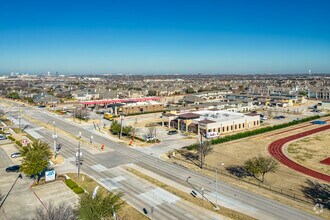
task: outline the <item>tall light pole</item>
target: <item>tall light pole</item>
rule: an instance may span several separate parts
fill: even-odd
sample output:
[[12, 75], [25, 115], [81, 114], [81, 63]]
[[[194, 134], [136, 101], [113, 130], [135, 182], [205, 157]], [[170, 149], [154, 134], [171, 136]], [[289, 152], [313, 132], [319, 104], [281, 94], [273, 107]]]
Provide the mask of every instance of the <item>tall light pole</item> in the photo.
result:
[[120, 131], [120, 135], [119, 139], [123, 138], [122, 137], [123, 124], [124, 116], [122, 113], [120, 116], [121, 123], [119, 124], [121, 124]]
[[78, 168], [77, 173], [77, 177], [79, 180], [80, 174], [80, 168], [82, 161], [82, 153], [80, 147], [81, 132], [79, 132], [78, 144], [78, 148], [76, 154], [76, 164]]
[[203, 132], [200, 132], [200, 158], [201, 156], [200, 164], [200, 168], [203, 169], [203, 150], [204, 152], [203, 142], [202, 137], [203, 139]]
[[218, 167], [220, 166], [224, 166], [224, 163], [221, 163], [220, 165], [216, 167], [216, 174], [215, 178], [216, 178], [215, 182], [216, 194], [216, 204], [215, 202], [216, 208], [213, 209], [217, 210], [219, 209], [218, 204]]
[[53, 123], [53, 135], [52, 135], [54, 147], [53, 145], [54, 156], [54, 160], [56, 158], [57, 154], [57, 147], [56, 149], [57, 144], [57, 140], [56, 125], [54, 120]]

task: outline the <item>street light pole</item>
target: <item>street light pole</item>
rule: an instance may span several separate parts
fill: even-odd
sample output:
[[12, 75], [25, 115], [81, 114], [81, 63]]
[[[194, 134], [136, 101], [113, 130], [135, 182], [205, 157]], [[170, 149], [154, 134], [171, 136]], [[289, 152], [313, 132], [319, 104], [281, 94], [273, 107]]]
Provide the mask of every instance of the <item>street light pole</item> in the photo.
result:
[[80, 149], [80, 146], [81, 132], [79, 132], [78, 147], [78, 149], [76, 153], [76, 163], [78, 167], [77, 173], [77, 177], [79, 180], [80, 174], [81, 159], [82, 153]]
[[203, 139], [202, 141], [203, 134], [204, 133], [200, 132], [200, 154], [201, 160], [200, 161], [201, 165], [200, 163], [200, 168], [203, 169], [203, 149], [204, 151], [203, 146]]
[[123, 124], [124, 116], [122, 113], [120, 116], [121, 123], [120, 134], [119, 140], [120, 138], [121, 140], [122, 136]]
[[[213, 209], [218, 210], [219, 209], [218, 204], [218, 165], [216, 168], [216, 182], [215, 180], [216, 184], [215, 183], [216, 187], [215, 185], [216, 189], [216, 204], [215, 202], [216, 208]], [[225, 163], [221, 163], [220, 166], [223, 166], [224, 164]]]
[[57, 143], [57, 139], [56, 126], [55, 121], [53, 121], [53, 145], [54, 143], [53, 149], [54, 153], [54, 157], [55, 159], [57, 155], [57, 151], [56, 147]]

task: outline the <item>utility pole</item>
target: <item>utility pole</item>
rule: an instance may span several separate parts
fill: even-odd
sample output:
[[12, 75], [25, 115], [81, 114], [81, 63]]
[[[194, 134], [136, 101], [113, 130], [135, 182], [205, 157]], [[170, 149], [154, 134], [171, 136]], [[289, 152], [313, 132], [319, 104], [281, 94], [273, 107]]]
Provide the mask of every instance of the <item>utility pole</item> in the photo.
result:
[[204, 133], [200, 132], [200, 158], [201, 156], [200, 163], [200, 168], [203, 169], [203, 149], [204, 151], [203, 146], [203, 142], [202, 137], [203, 139], [203, 134]]
[[53, 122], [53, 134], [52, 136], [53, 140], [53, 144], [54, 158], [55, 159], [57, 155], [57, 147], [56, 149], [57, 145], [57, 140], [56, 125], [54, 120]]
[[80, 147], [81, 132], [79, 132], [78, 147], [78, 149], [76, 153], [76, 164], [78, 168], [77, 173], [77, 177], [79, 180], [80, 174], [80, 167], [82, 164], [83, 159], [82, 158], [82, 153]]
[[21, 121], [22, 117], [21, 114], [21, 110], [18, 105], [18, 114], [19, 128], [19, 134], [21, 131]]
[[119, 139], [123, 138], [122, 137], [123, 124], [124, 116], [122, 113], [120, 116], [121, 123], [119, 124], [121, 124], [120, 131], [120, 135]]

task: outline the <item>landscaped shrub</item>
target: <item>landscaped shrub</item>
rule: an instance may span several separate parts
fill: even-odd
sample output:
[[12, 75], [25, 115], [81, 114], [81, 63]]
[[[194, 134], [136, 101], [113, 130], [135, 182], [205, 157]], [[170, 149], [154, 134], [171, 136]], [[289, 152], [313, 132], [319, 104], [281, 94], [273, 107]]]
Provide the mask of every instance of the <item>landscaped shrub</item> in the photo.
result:
[[17, 141], [14, 142], [20, 147], [22, 147], [22, 143], [21, 142], [17, 140]]
[[8, 139], [12, 140], [10, 141], [15, 141], [15, 138], [11, 137], [13, 136], [8, 136]]
[[[211, 144], [213, 145], [227, 142], [256, 135], [275, 130], [284, 128], [298, 124], [309, 121], [310, 121], [321, 118], [317, 115], [315, 116], [309, 117], [298, 120], [293, 121], [286, 123], [272, 126], [268, 127], [261, 128], [249, 131], [244, 131], [246, 132], [239, 133], [232, 135], [218, 138], [210, 140]], [[200, 145], [196, 144], [193, 144], [186, 147], [187, 150], [191, 150], [198, 149], [196, 148]]]
[[79, 187], [76, 187], [72, 189], [76, 194], [83, 194], [85, 191], [83, 188]]
[[134, 136], [134, 139], [141, 140], [139, 141], [146, 142], [146, 140], [137, 136]]
[[78, 187], [78, 186], [73, 180], [69, 179], [66, 180], [66, 184], [70, 189], [74, 190], [73, 189]]

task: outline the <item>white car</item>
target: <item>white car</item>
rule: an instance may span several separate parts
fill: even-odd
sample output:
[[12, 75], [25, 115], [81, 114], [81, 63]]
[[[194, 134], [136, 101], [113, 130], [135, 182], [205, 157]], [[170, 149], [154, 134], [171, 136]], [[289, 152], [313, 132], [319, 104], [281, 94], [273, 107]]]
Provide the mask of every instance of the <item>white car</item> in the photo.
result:
[[16, 158], [21, 157], [21, 154], [18, 152], [11, 154], [11, 158]]
[[155, 137], [153, 136], [148, 136], [147, 138], [146, 136], [146, 141], [150, 141], [155, 140]]
[[267, 120], [268, 118], [264, 116], [264, 117], [260, 119], [262, 120]]

